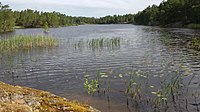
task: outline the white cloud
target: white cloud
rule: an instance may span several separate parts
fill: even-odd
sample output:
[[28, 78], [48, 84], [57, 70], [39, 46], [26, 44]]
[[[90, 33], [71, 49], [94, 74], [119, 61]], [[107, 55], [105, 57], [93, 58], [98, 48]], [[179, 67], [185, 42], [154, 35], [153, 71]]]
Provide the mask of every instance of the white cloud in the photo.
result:
[[74, 15], [79, 16], [77, 15], [86, 16], [97, 16], [95, 17], [104, 16], [110, 14], [110, 15], [117, 14], [135, 13], [140, 10], [142, 10], [149, 5], [155, 4], [159, 4], [162, 0], [28, 0], [30, 1], [24, 0], [1, 0], [3, 4], [9, 4], [13, 10], [21, 10], [29, 8], [32, 9], [36, 10], [51, 11], [56, 11], [70, 15]]

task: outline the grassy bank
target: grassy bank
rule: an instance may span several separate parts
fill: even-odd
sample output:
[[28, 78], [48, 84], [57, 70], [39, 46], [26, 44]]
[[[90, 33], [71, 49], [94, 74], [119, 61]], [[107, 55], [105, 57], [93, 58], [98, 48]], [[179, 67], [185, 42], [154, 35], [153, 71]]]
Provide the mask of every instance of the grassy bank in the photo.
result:
[[57, 46], [58, 44], [58, 40], [52, 37], [42, 36], [32, 36], [23, 35], [19, 36], [15, 36], [7, 39], [0, 39], [0, 52], [15, 51], [22, 49], [27, 49], [39, 47], [50, 47]]

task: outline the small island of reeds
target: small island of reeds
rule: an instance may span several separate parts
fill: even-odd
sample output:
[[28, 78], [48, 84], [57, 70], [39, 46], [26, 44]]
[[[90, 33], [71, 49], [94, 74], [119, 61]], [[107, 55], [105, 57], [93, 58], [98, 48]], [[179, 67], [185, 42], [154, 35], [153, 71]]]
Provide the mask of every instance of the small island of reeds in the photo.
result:
[[58, 45], [58, 40], [56, 38], [52, 37], [45, 36], [39, 35], [35, 36], [31, 35], [27, 36], [28, 35], [21, 35], [19, 36], [15, 36], [5, 39], [0, 39], [0, 52], [3, 53], [1, 52], [12, 51], [16, 51], [22, 49], [27, 49], [39, 47], [53, 47]]

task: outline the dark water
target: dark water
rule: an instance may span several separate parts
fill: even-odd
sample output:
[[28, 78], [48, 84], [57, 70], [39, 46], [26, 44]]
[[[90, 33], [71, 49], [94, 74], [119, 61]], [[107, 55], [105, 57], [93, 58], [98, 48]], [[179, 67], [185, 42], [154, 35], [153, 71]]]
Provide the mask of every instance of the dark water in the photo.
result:
[[[2, 34], [2, 38], [8, 38], [13, 35], [44, 35], [53, 36], [59, 39], [60, 43], [58, 47], [47, 49], [34, 49], [27, 51], [20, 51], [10, 54], [1, 54], [0, 69], [0, 80], [7, 83], [17, 85], [26, 86], [51, 92], [57, 95], [89, 104], [103, 112], [137, 112], [165, 111], [194, 112], [199, 111], [200, 105], [200, 53], [197, 51], [185, 48], [186, 40], [199, 36], [200, 32], [199, 30], [184, 29], [173, 29], [128, 25], [84, 25], [80, 26], [75, 26], [50, 29], [50, 34], [44, 34], [42, 29], [19, 29], [12, 33]], [[105, 39], [120, 38], [120, 45], [116, 46], [107, 46], [92, 48], [88, 43], [91, 39], [103, 38]], [[84, 83], [86, 74], [89, 81], [95, 79], [99, 79], [99, 91], [89, 95], [85, 89], [84, 91]]]

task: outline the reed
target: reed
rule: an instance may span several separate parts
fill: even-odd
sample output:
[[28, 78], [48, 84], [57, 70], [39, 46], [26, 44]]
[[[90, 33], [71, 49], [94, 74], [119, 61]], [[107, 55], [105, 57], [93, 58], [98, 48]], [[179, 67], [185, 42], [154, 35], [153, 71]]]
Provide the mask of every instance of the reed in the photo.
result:
[[111, 47], [119, 47], [120, 45], [120, 41], [121, 39], [116, 37], [115, 38], [107, 39], [109, 38], [104, 38], [92, 39], [87, 42], [89, 42], [89, 46], [92, 48], [96, 48]]
[[193, 38], [192, 40], [188, 42], [187, 47], [190, 48], [198, 50], [200, 50], [200, 38]]
[[21, 35], [19, 36], [14, 36], [10, 38], [6, 39], [0, 39], [0, 51], [1, 53], [11, 51], [15, 51], [23, 49], [27, 49], [39, 47], [50, 47], [57, 46], [58, 44], [58, 40], [52, 37], [42, 36], [33, 36]]

